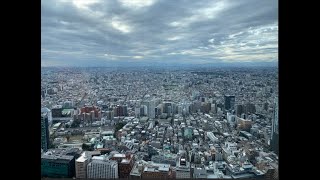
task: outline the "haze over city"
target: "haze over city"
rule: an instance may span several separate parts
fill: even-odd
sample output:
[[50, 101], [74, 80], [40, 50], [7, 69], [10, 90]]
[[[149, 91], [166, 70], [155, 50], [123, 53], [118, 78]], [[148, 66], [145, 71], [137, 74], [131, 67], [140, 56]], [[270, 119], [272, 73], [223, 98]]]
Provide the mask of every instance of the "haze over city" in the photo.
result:
[[216, 1], [208, 0], [195, 1], [179, 0], [172, 1], [166, 0], [110, 0], [106, 1], [92, 0], [46, 0], [41, 2], [41, 60], [42, 66], [100, 66], [149, 64], [153, 65], [206, 64], [248, 65], [252, 64], [259, 65], [277, 65], [278, 57], [278, 2], [274, 0], [263, 1], [257, 0], [247, 0], [243, 1], [229, 0]]

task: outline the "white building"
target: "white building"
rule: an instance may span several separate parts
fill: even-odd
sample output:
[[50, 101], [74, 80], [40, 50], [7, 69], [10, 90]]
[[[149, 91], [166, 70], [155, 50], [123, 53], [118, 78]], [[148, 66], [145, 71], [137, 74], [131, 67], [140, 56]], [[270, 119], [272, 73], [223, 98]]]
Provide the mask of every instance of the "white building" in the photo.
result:
[[87, 167], [87, 178], [102, 178], [109, 179], [118, 178], [118, 164], [116, 161], [110, 160], [105, 156], [95, 156], [92, 158], [92, 162], [89, 163]]
[[228, 142], [225, 142], [225, 146], [227, 149], [228, 150], [232, 152], [237, 151], [237, 143], [233, 142], [235, 143]]
[[136, 107], [135, 110], [135, 117], [140, 117], [140, 107]]
[[178, 160], [176, 167], [176, 179], [178, 179], [191, 178], [190, 169], [190, 163], [186, 161], [186, 159], [184, 158], [182, 158]]
[[227, 115], [227, 119], [228, 123], [233, 124], [235, 123], [235, 115], [232, 114], [228, 112]]
[[207, 137], [213, 142], [217, 142], [218, 140], [218, 138], [214, 136], [215, 135], [211, 132], [207, 132]]
[[228, 156], [233, 155], [235, 155], [235, 153], [239, 153], [240, 152], [237, 148], [237, 143], [227, 142], [225, 142], [225, 144], [222, 148], [223, 152], [223, 156], [224, 160], [227, 160]]
[[48, 121], [49, 126], [53, 125], [52, 124], [52, 114], [51, 110], [46, 107], [42, 108], [41, 109], [41, 113], [47, 113]]
[[215, 121], [214, 124], [216, 128], [222, 129], [222, 125], [220, 121]]
[[90, 152], [86, 151], [81, 154], [81, 155], [77, 160], [76, 158], [75, 164], [75, 168], [76, 178], [81, 179], [86, 179], [87, 177], [87, 165], [89, 164], [92, 154], [100, 154], [100, 152]]
[[206, 179], [207, 177], [207, 172], [205, 168], [203, 167], [195, 167], [194, 169], [193, 178], [198, 179]]

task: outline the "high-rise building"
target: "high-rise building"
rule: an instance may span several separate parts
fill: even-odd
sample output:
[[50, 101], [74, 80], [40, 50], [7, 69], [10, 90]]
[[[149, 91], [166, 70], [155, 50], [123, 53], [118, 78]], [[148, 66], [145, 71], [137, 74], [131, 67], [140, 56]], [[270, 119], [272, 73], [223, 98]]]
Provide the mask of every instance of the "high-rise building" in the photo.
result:
[[238, 117], [242, 117], [240, 116], [245, 112], [245, 108], [244, 105], [240, 104], [239, 103], [236, 107], [236, 114]]
[[148, 117], [154, 119], [155, 117], [155, 113], [156, 115], [155, 110], [155, 100], [154, 102], [153, 100], [149, 102], [148, 113]]
[[279, 132], [278, 115], [278, 98], [275, 98], [274, 107], [274, 115], [272, 121], [271, 139], [271, 147], [273, 151], [277, 154], [279, 154]]
[[52, 123], [52, 113], [50, 109], [46, 107], [42, 108], [41, 109], [41, 113], [46, 113], [48, 118], [48, 121], [49, 127]]
[[225, 95], [225, 110], [234, 110], [235, 102], [235, 96], [227, 95]]
[[81, 156], [77, 159], [76, 158], [75, 165], [75, 170], [76, 178], [81, 179], [86, 179], [87, 177], [87, 165], [89, 164], [90, 158], [88, 154], [88, 152], [83, 152]]
[[140, 107], [135, 107], [135, 117], [140, 117]]
[[44, 99], [46, 96], [45, 90], [41, 90], [41, 97]]
[[142, 105], [140, 108], [140, 116], [144, 116], [146, 111], [144, 110], [146, 110], [146, 106]]
[[46, 113], [42, 113], [44, 114], [41, 114], [41, 150], [42, 148], [45, 153], [49, 147], [49, 132], [48, 115]]
[[118, 165], [117, 161], [110, 160], [104, 155], [102, 156], [96, 156], [92, 157], [92, 161], [87, 165], [87, 178], [100, 178], [111, 179], [118, 178]]
[[74, 168], [75, 162], [75, 157], [71, 155], [51, 155], [43, 154], [41, 157], [41, 175], [42, 177], [59, 178], [71, 178], [74, 176], [74, 172], [75, 166]]
[[170, 102], [164, 102], [163, 113], [169, 113], [169, 110], [171, 112], [172, 103]]
[[123, 114], [124, 116], [128, 116], [128, 108], [125, 104], [125, 106], [123, 106]]
[[134, 158], [133, 154], [114, 154], [110, 159], [118, 162], [118, 177], [121, 178], [128, 178], [132, 169], [132, 168], [134, 164]]
[[183, 106], [182, 105], [178, 105], [177, 108], [177, 112], [180, 116], [182, 114], [183, 110]]
[[115, 116], [126, 116], [127, 112], [127, 106], [121, 106], [119, 105], [114, 108], [114, 112]]
[[184, 131], [184, 138], [188, 140], [192, 140], [193, 134], [193, 132], [191, 128], [185, 128]]
[[251, 103], [247, 103], [245, 107], [246, 107], [245, 110], [246, 108], [246, 113], [249, 114], [255, 113], [256, 112], [256, 108], [255, 104]]
[[114, 111], [106, 111], [108, 121], [109, 120], [113, 120], [114, 118]]
[[200, 111], [205, 113], [209, 113], [209, 112], [211, 109], [211, 103], [201, 103]]

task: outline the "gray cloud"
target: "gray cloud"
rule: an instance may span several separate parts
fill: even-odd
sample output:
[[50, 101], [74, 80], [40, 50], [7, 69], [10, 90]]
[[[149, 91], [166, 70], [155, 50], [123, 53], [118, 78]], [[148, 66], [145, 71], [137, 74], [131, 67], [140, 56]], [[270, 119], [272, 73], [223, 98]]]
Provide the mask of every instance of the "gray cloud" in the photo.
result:
[[181, 0], [110, 0], [106, 1], [100, 0], [46, 0], [41, 3], [41, 54], [43, 66], [58, 65], [82, 66], [91, 65], [106, 65], [114, 63], [136, 62], [145, 63], [195, 63], [248, 62], [276, 62], [278, 54], [278, 2], [274, 0], [263, 1], [255, 0], [238, 1], [234, 0], [203, 0], [199, 1]]

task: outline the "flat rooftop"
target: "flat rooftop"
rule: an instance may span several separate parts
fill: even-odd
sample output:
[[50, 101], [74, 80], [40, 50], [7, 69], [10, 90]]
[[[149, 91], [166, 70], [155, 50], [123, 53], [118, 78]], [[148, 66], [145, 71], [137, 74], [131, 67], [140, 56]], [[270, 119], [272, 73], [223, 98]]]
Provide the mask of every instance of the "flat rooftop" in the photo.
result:
[[80, 157], [77, 159], [76, 158], [76, 162], [84, 162], [89, 159], [88, 158], [88, 157], [85, 156], [85, 153], [82, 153]]
[[119, 154], [114, 154], [113, 157], [120, 158], [125, 158], [126, 157], [125, 154], [123, 154], [117, 153]]
[[130, 162], [130, 160], [126, 159], [122, 159], [121, 163], [125, 164], [129, 164]]
[[45, 159], [56, 160], [64, 160], [71, 161], [74, 157], [75, 156], [65, 155], [49, 155], [43, 154], [42, 156], [41, 154], [41, 159]]
[[148, 165], [144, 168], [144, 172], [156, 172], [163, 171], [168, 172], [170, 167], [170, 164], [163, 164], [157, 163], [153, 163]]

